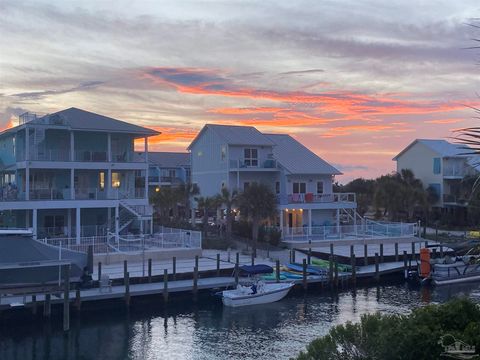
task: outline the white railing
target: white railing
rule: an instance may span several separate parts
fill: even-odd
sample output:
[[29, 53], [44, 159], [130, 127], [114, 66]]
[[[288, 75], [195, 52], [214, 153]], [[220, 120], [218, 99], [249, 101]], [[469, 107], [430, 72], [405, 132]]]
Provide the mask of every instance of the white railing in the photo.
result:
[[263, 158], [265, 159], [230, 159], [230, 160], [229, 164], [231, 169], [256, 168], [269, 169], [277, 169], [278, 167], [277, 161], [273, 159], [269, 159]]
[[280, 204], [308, 203], [320, 203], [343, 202], [356, 202], [356, 193], [328, 193], [324, 194], [304, 193], [298, 193], [296, 194], [290, 194], [286, 196], [279, 196], [277, 199]]
[[46, 149], [37, 148], [30, 152], [29, 160], [40, 161], [70, 161], [70, 149], [50, 149], [44, 150]]
[[312, 226], [310, 229], [308, 226], [300, 227], [283, 227], [282, 232], [283, 240], [287, 242], [321, 241], [345, 239], [361, 239], [384, 238], [392, 238], [413, 237], [418, 234], [418, 223], [384, 223], [367, 221], [359, 224], [343, 225], [335, 226], [337, 225]]
[[30, 190], [29, 197], [30, 195], [30, 200], [67, 200], [71, 199], [71, 192], [69, 188], [58, 189], [52, 188], [47, 188], [43, 189], [34, 189]]
[[92, 188], [75, 188], [75, 199], [78, 200], [99, 200], [107, 199], [107, 191], [104, 189], [99, 188], [95, 187], [90, 187]]

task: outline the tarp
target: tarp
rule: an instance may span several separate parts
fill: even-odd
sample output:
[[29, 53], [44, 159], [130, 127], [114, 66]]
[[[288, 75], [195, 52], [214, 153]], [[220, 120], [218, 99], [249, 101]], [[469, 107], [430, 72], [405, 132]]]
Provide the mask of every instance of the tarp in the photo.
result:
[[273, 272], [273, 268], [270, 266], [262, 264], [257, 264], [259, 265], [243, 265], [239, 268], [241, 272], [243, 272], [251, 275], [258, 274], [268, 274]]

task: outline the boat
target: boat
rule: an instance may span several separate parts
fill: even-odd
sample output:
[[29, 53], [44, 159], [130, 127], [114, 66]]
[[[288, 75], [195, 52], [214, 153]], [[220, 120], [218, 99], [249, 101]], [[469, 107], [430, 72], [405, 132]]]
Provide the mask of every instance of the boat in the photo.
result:
[[[308, 274], [317, 275], [325, 275], [326, 273], [326, 269], [325, 269], [311, 265], [307, 265], [306, 270]], [[303, 274], [303, 264], [293, 263], [291, 263], [286, 265], [287, 268], [300, 274]]]
[[4, 289], [56, 284], [62, 281], [61, 276], [61, 267], [65, 265], [70, 265], [70, 280], [73, 282], [78, 282], [83, 274], [87, 265], [87, 255], [86, 254], [49, 245], [33, 239], [30, 233], [27, 231], [23, 233], [18, 230], [7, 232], [4, 229], [0, 234], [0, 288]]
[[245, 265], [239, 268], [240, 272], [254, 278], [251, 282], [251, 285], [247, 285], [247, 286], [239, 284], [236, 289], [221, 291], [222, 301], [225, 306], [232, 307], [238, 307], [243, 306], [265, 304], [275, 302], [283, 299], [294, 285], [293, 283], [288, 283], [284, 282], [280, 283], [266, 283], [263, 281], [258, 279], [258, 275], [266, 274], [270, 274], [273, 272], [273, 268], [267, 265], [263, 265], [262, 264], [249, 266]]

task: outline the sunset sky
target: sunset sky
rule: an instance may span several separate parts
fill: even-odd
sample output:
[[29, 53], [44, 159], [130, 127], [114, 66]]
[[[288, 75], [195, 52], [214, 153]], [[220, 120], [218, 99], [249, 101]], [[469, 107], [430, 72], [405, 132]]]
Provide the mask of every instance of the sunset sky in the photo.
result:
[[470, 107], [479, 105], [478, 63], [480, 51], [465, 49], [477, 45], [472, 39], [480, 36], [480, 30], [470, 26], [480, 15], [480, 1], [170, 1], [36, 1], [0, 0], [0, 128], [16, 125], [17, 115], [26, 111], [43, 114], [58, 111], [73, 106], [159, 130], [163, 134], [151, 140], [151, 149], [163, 151], [184, 150], [204, 123], [255, 125], [261, 131], [289, 133], [344, 173], [338, 180], [344, 182], [359, 176], [371, 178], [395, 169], [392, 157], [415, 138], [447, 138], [454, 129], [479, 123]]

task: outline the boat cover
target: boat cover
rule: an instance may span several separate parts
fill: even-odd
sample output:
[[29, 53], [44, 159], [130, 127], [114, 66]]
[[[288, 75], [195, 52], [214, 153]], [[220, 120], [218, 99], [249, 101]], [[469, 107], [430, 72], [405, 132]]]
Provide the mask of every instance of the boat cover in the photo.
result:
[[260, 264], [256, 265], [243, 265], [239, 267], [240, 271], [246, 273], [250, 275], [261, 274], [269, 274], [273, 272], [273, 268], [270, 266], [263, 264]]

